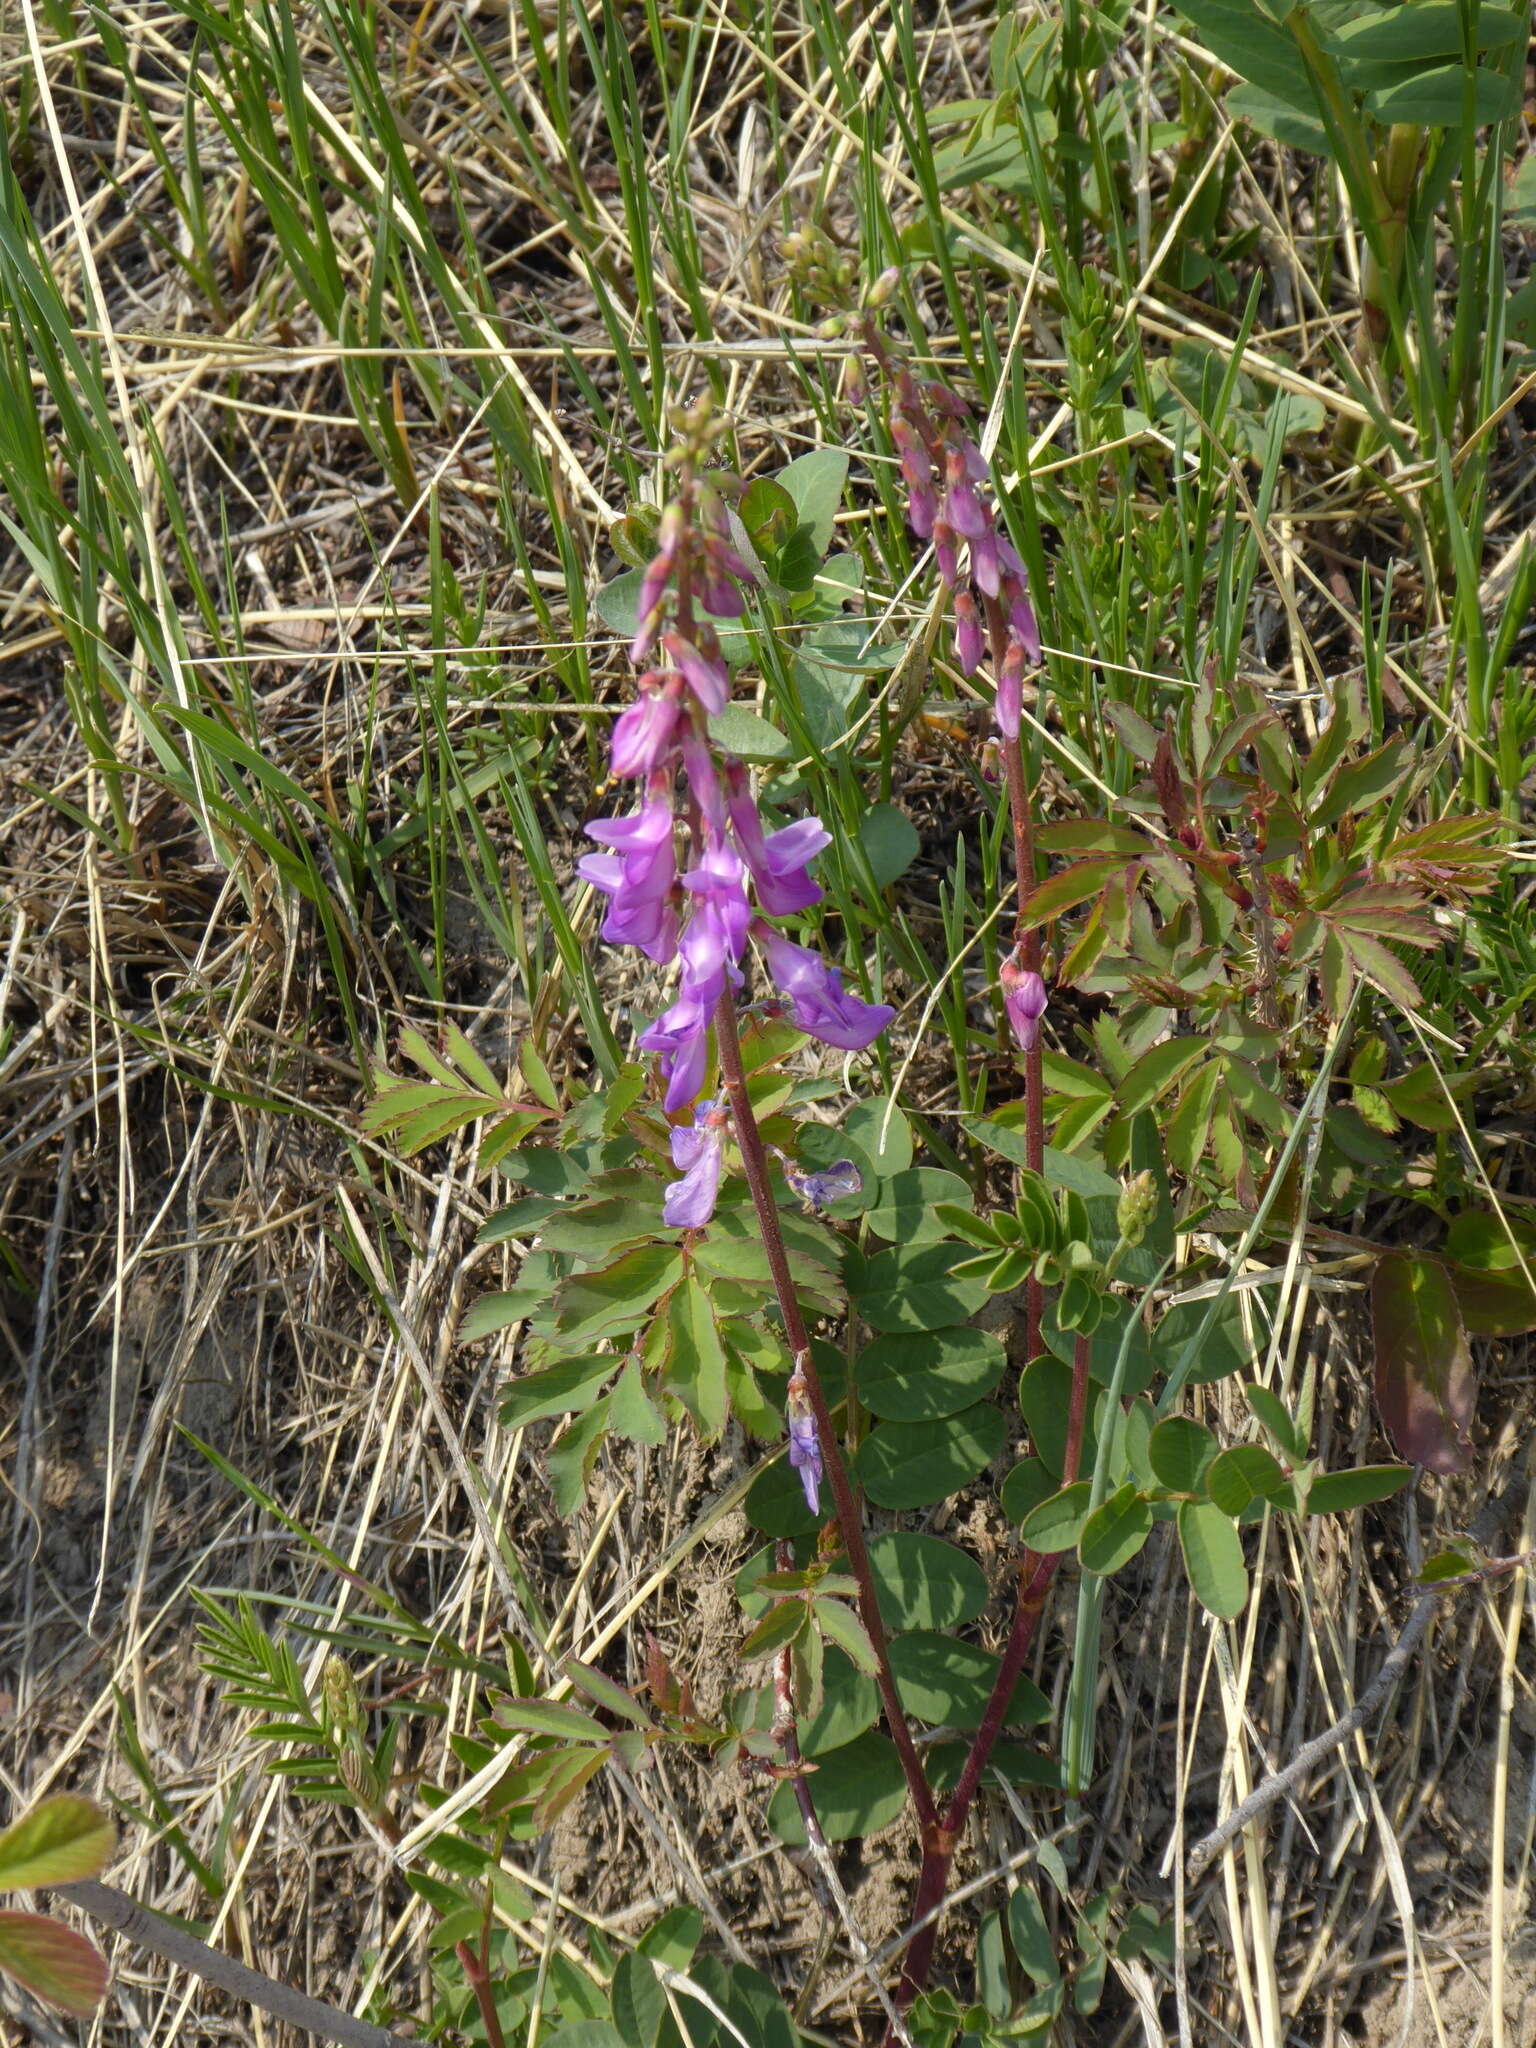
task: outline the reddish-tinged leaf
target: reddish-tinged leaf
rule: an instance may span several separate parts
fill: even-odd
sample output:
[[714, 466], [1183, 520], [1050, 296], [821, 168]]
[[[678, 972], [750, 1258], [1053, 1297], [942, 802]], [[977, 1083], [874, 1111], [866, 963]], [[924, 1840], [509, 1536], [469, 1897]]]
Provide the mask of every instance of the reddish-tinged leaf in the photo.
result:
[[1469, 1431], [1476, 1391], [1475, 1375], [1455, 1288], [1442, 1261], [1416, 1254], [1392, 1253], [1378, 1262], [1371, 1288], [1375, 1349], [1375, 1389], [1381, 1417], [1401, 1456], [1438, 1474], [1464, 1470], [1471, 1454]]
[[1184, 776], [1171, 735], [1166, 730], [1159, 740], [1152, 764], [1152, 781], [1169, 830], [1176, 836], [1188, 821], [1188, 803], [1184, 787]]
[[1054, 875], [1030, 893], [1023, 908], [1022, 927], [1027, 928], [1045, 922], [1095, 895], [1116, 877], [1127, 871], [1127, 862], [1120, 855], [1095, 855], [1084, 859]]
[[1387, 946], [1365, 932], [1346, 926], [1336, 926], [1334, 935], [1354, 965], [1367, 980], [1407, 1011], [1414, 1012], [1423, 1007], [1422, 995], [1412, 975]]
[[76, 1794], [58, 1794], [44, 1798], [0, 1833], [0, 1890], [27, 1889], [68, 1883], [96, 1877], [110, 1857], [115, 1844], [115, 1824], [92, 1800]]
[[104, 1959], [85, 1937], [42, 1916], [24, 1912], [0, 1910], [0, 1969], [21, 1983], [39, 1999], [78, 2018], [88, 2018], [100, 2003], [107, 1989], [108, 1973]]

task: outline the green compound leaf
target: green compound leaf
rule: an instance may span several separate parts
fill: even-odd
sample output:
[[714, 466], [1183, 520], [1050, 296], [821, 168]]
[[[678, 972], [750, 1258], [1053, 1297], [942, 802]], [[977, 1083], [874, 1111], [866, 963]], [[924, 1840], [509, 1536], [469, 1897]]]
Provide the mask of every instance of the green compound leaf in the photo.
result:
[[585, 1409], [606, 1383], [620, 1361], [612, 1354], [564, 1360], [557, 1364], [522, 1376], [503, 1389], [500, 1413], [501, 1424], [507, 1428], [523, 1427], [550, 1417]]
[[29, 1889], [75, 1882], [95, 1877], [112, 1855], [116, 1837], [114, 1824], [104, 1811], [88, 1798], [73, 1794], [57, 1794], [44, 1798], [0, 1833], [0, 1890]]
[[1343, 1512], [1372, 1504], [1395, 1494], [1408, 1484], [1412, 1476], [1412, 1467], [1405, 1465], [1375, 1465], [1352, 1470], [1321, 1474], [1313, 1480], [1307, 1493], [1305, 1506], [1308, 1513]]
[[1132, 1482], [1126, 1481], [1085, 1520], [1078, 1541], [1079, 1560], [1084, 1570], [1102, 1577], [1118, 1571], [1141, 1550], [1155, 1523], [1150, 1507]]
[[877, 1236], [899, 1246], [934, 1242], [947, 1234], [942, 1219], [933, 1212], [938, 1203], [969, 1207], [969, 1188], [957, 1175], [934, 1169], [906, 1169], [881, 1182], [876, 1198], [867, 1213], [870, 1230]]
[[997, 1408], [981, 1403], [945, 1420], [941, 1428], [930, 1423], [881, 1423], [861, 1445], [857, 1460], [860, 1483], [876, 1505], [896, 1509], [912, 1509], [932, 1505], [959, 1491], [1002, 1452], [1008, 1434], [1005, 1418]]
[[1212, 1432], [1190, 1417], [1168, 1416], [1153, 1428], [1148, 1443], [1148, 1459], [1158, 1482], [1172, 1492], [1194, 1494], [1201, 1491], [1205, 1472], [1217, 1456], [1218, 1444]]
[[[818, 1820], [828, 1840], [837, 1841], [870, 1834], [897, 1817], [906, 1801], [905, 1780], [896, 1750], [889, 1738], [872, 1730], [822, 1758], [812, 1780]], [[792, 1784], [781, 1785], [769, 1805], [769, 1825], [778, 1839], [791, 1846], [805, 1846], [804, 1831]]]
[[1207, 1611], [1221, 1618], [1233, 1619], [1243, 1612], [1248, 1596], [1248, 1580], [1240, 1538], [1230, 1518], [1209, 1502], [1185, 1502], [1179, 1506], [1177, 1521], [1179, 1539], [1192, 1589]]
[[1022, 1540], [1032, 1549], [1043, 1555], [1051, 1555], [1075, 1548], [1090, 1510], [1092, 1490], [1092, 1481], [1080, 1480], [1050, 1496], [1026, 1516], [1021, 1529]]
[[855, 1382], [860, 1399], [875, 1417], [896, 1421], [925, 1421], [956, 1413], [988, 1395], [1001, 1378], [1008, 1359], [1000, 1339], [970, 1326], [957, 1326], [919, 1334], [897, 1332], [876, 1338], [856, 1361]]
[[[970, 1729], [979, 1725], [999, 1669], [999, 1659], [977, 1646], [943, 1633], [921, 1631], [899, 1634], [890, 1642], [890, 1664], [902, 1702], [908, 1714], [932, 1725]], [[1050, 1703], [1036, 1686], [1021, 1677], [1010, 1696], [1005, 1725], [1037, 1725], [1051, 1718]]]
[[955, 1628], [978, 1617], [987, 1605], [989, 1591], [982, 1567], [967, 1553], [941, 1539], [916, 1532], [899, 1531], [872, 1537], [868, 1549], [877, 1602], [885, 1626], [891, 1631]]

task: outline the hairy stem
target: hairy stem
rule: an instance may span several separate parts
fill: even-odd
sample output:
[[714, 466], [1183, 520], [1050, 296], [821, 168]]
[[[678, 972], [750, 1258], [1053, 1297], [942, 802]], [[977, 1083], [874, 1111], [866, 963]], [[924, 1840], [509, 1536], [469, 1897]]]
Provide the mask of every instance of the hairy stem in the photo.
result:
[[812, 1358], [809, 1335], [796, 1298], [765, 1151], [748, 1092], [733, 1000], [728, 990], [715, 1010], [715, 1024], [722, 1075], [731, 1104], [735, 1136], [763, 1238], [774, 1288], [795, 1366], [804, 1381], [817, 1430], [839, 1530], [859, 1592], [860, 1614], [878, 1661], [877, 1681], [887, 1722], [899, 1755], [915, 1812], [925, 1837], [937, 1823], [937, 1810], [891, 1672], [888, 1639], [878, 1605], [859, 1509], [836, 1431]]

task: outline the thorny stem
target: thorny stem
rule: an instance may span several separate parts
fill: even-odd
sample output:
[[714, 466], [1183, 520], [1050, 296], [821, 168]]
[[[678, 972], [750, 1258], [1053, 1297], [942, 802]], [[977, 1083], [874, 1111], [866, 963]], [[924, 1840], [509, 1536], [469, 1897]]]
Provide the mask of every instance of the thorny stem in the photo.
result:
[[[1026, 1548], [1017, 1571], [1018, 1598], [1013, 1622], [993, 1687], [958, 1780], [929, 1846], [926, 1842], [910, 1921], [918, 1930], [908, 1946], [896, 1998], [898, 2009], [905, 2013], [928, 1980], [940, 1922], [936, 1910], [944, 1897], [952, 1862], [976, 1792], [1005, 1720], [1009, 1701], [1031, 1647], [1062, 1553], [1040, 1556]], [[1086, 1337], [1078, 1335], [1074, 1348], [1072, 1396], [1063, 1466], [1063, 1485], [1072, 1484], [1080, 1471], [1088, 1398], [1090, 1346]], [[888, 2031], [885, 2048], [893, 2048], [894, 2036]]]
[[861, 1617], [878, 1661], [876, 1677], [887, 1722], [901, 1761], [913, 1807], [925, 1839], [937, 1823], [937, 1810], [891, 1672], [888, 1638], [880, 1612], [856, 1497], [811, 1353], [809, 1336], [795, 1293], [765, 1152], [748, 1092], [732, 994], [728, 989], [714, 1012], [721, 1071], [732, 1108], [734, 1134], [760, 1226], [773, 1283], [796, 1371], [803, 1379], [816, 1424], [839, 1531], [858, 1587]]

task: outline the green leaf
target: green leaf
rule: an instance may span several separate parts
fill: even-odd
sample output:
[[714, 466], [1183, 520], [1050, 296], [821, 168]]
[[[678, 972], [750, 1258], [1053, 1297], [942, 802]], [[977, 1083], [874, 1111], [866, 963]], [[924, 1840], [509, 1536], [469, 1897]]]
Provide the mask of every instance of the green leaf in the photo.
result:
[[[1368, 59], [1403, 64], [1436, 57], [1461, 59], [1463, 51], [1463, 24], [1468, 11], [1455, 0], [1415, 0], [1408, 6], [1377, 7], [1337, 26], [1323, 38], [1326, 47], [1346, 64]], [[1493, 4], [1485, 4], [1477, 11], [1474, 44], [1481, 51], [1525, 42], [1530, 27], [1523, 13]]]
[[804, 1599], [777, 1600], [765, 1616], [758, 1622], [743, 1641], [738, 1652], [739, 1659], [746, 1664], [772, 1654], [799, 1639], [809, 1624], [809, 1609]]
[[920, 836], [908, 816], [894, 803], [885, 802], [872, 806], [861, 819], [858, 830], [859, 843], [868, 861], [877, 889], [887, 888], [909, 870], [921, 850]]
[[583, 1259], [600, 1259], [613, 1253], [630, 1241], [649, 1238], [666, 1229], [662, 1219], [661, 1190], [657, 1183], [653, 1202], [618, 1196], [557, 1208], [541, 1235], [542, 1249]]
[[1437, 1473], [1448, 1474], [1465, 1470], [1471, 1457], [1470, 1427], [1476, 1396], [1476, 1378], [1455, 1289], [1441, 1261], [1409, 1253], [1392, 1253], [1378, 1261], [1370, 1290], [1375, 1353], [1375, 1392], [1382, 1419], [1400, 1455]]
[[878, 1656], [861, 1619], [851, 1606], [839, 1600], [819, 1600], [814, 1603], [815, 1619], [827, 1641], [841, 1648], [855, 1667], [870, 1676], [879, 1670]]
[[[885, 1735], [870, 1731], [819, 1760], [812, 1782], [818, 1819], [826, 1837], [833, 1842], [867, 1835], [888, 1824], [901, 1812], [907, 1795], [904, 1774], [893, 1743]], [[792, 1846], [805, 1846], [803, 1826], [791, 1784], [781, 1785], [769, 1805], [769, 1825], [778, 1839]]]
[[671, 1244], [649, 1244], [633, 1250], [608, 1267], [574, 1277], [561, 1289], [558, 1307], [559, 1327], [564, 1341], [571, 1344], [631, 1331], [660, 1296], [676, 1285], [684, 1273], [681, 1253]]
[[568, 1427], [546, 1453], [545, 1465], [557, 1511], [564, 1517], [573, 1514], [580, 1505], [608, 1424], [608, 1400], [604, 1396]]
[[495, 1704], [494, 1717], [498, 1726], [533, 1734], [549, 1736], [561, 1741], [606, 1742], [607, 1736], [603, 1726], [593, 1715], [569, 1703], [543, 1699], [504, 1699]]
[[1272, 1454], [1261, 1445], [1250, 1443], [1230, 1447], [1214, 1460], [1206, 1475], [1206, 1490], [1212, 1503], [1233, 1518], [1243, 1512], [1254, 1498], [1270, 1499], [1283, 1492], [1287, 1484], [1286, 1476]]
[[978, 1617], [987, 1605], [989, 1594], [985, 1573], [973, 1557], [942, 1539], [916, 1532], [901, 1531], [879, 1534], [870, 1540], [868, 1549], [877, 1602], [883, 1621], [890, 1631], [955, 1628]]
[[504, 1387], [501, 1397], [500, 1418], [504, 1428], [518, 1428], [558, 1415], [585, 1409], [612, 1375], [619, 1361], [614, 1355], [574, 1358], [525, 1375]]
[[1148, 1456], [1151, 1467], [1159, 1482], [1171, 1492], [1194, 1494], [1201, 1491], [1204, 1474], [1217, 1455], [1218, 1445], [1213, 1433], [1193, 1419], [1172, 1414], [1155, 1425], [1148, 1441]]
[[637, 1727], [648, 1728], [652, 1725], [650, 1716], [628, 1691], [600, 1670], [575, 1658], [567, 1657], [561, 1665], [574, 1687], [597, 1706]]
[[1153, 1528], [1152, 1511], [1132, 1481], [1125, 1482], [1085, 1520], [1077, 1543], [1081, 1568], [1102, 1577], [1118, 1571], [1141, 1550]]
[[1412, 1467], [1407, 1465], [1377, 1465], [1317, 1475], [1308, 1489], [1305, 1504], [1307, 1513], [1346, 1512], [1390, 1497], [1408, 1484], [1412, 1477]]
[[1272, 96], [1310, 116], [1316, 112], [1315, 96], [1306, 67], [1293, 39], [1270, 22], [1252, 0], [1179, 0], [1179, 9], [1194, 26], [1201, 42], [1228, 68]]
[[657, 1447], [667, 1439], [667, 1425], [657, 1405], [646, 1390], [643, 1373], [638, 1359], [630, 1355], [613, 1389], [609, 1407], [610, 1424], [615, 1433], [630, 1441]]
[[932, 1421], [971, 1406], [993, 1390], [1006, 1368], [1007, 1354], [999, 1338], [965, 1324], [922, 1333], [892, 1333], [877, 1338], [857, 1357], [854, 1382], [861, 1400], [874, 1416], [893, 1421]]
[[744, 704], [732, 702], [710, 720], [710, 739], [724, 750], [751, 764], [765, 764], [784, 761], [792, 757], [795, 750], [786, 736]]
[[715, 1441], [723, 1430], [728, 1411], [725, 1357], [710, 1299], [697, 1277], [692, 1273], [671, 1299], [668, 1325], [670, 1341], [664, 1377], [666, 1390], [685, 1405], [705, 1443]]
[[108, 1981], [107, 1964], [91, 1943], [78, 1933], [40, 1915], [4, 1909], [0, 1914], [0, 1970], [12, 1977], [40, 2000], [80, 2019], [90, 2018], [105, 1995]]
[[913, 1150], [910, 1125], [905, 1115], [885, 1097], [863, 1099], [852, 1107], [844, 1120], [844, 1130], [860, 1151], [877, 1177], [887, 1180], [911, 1167]]
[[611, 1990], [611, 2006], [614, 2025], [626, 2048], [655, 2048], [668, 2011], [666, 1997], [651, 1962], [641, 1955], [631, 1953], [621, 1958], [614, 1975]]
[[780, 1456], [753, 1479], [744, 1503], [744, 1510], [751, 1526], [769, 1537], [784, 1538], [810, 1533], [820, 1526], [820, 1517], [808, 1508], [799, 1474], [788, 1465], [787, 1458]]
[[[1030, 1433], [1033, 1450], [1057, 1481], [1064, 1470], [1072, 1390], [1072, 1370], [1065, 1362], [1053, 1356], [1043, 1355], [1028, 1363], [1020, 1379], [1019, 1406]], [[1092, 1469], [1096, 1454], [1093, 1401], [1090, 1397], [1081, 1450], [1081, 1468]]]
[[[1376, 120], [1388, 125], [1405, 124], [1458, 129], [1464, 117], [1465, 68], [1458, 63], [1417, 71], [1366, 93], [1365, 108]], [[1522, 82], [1518, 75], [1504, 77], [1482, 66], [1473, 76], [1474, 123], [1479, 126], [1507, 120], [1519, 113], [1522, 101]]]
[[1026, 898], [1020, 914], [1020, 929], [1030, 929], [1053, 919], [1098, 893], [1110, 882], [1126, 871], [1127, 862], [1119, 855], [1094, 855], [1073, 863], [1036, 887]]
[[73, 1794], [53, 1794], [41, 1800], [0, 1833], [0, 1890], [29, 1889], [70, 1883], [96, 1877], [113, 1853], [116, 1837], [114, 1824], [104, 1811], [88, 1798]]
[[824, 557], [831, 546], [835, 528], [835, 516], [841, 502], [851, 461], [846, 449], [819, 448], [797, 457], [777, 473], [776, 482], [786, 490], [797, 508], [800, 524], [809, 529], [817, 557]]
[[860, 1447], [857, 1461], [860, 1483], [876, 1505], [896, 1509], [911, 1509], [932, 1505], [959, 1491], [1002, 1452], [1008, 1434], [1006, 1420], [998, 1409], [983, 1402], [945, 1420], [941, 1428], [929, 1423], [883, 1423], [875, 1428]]
[[1021, 1527], [1021, 1537], [1025, 1544], [1042, 1555], [1051, 1555], [1075, 1548], [1091, 1508], [1092, 1482], [1086, 1479], [1077, 1481], [1053, 1494], [1031, 1511]]
[[966, 1255], [963, 1248], [945, 1242], [911, 1247], [899, 1246], [882, 1251], [866, 1262], [857, 1292], [849, 1281], [859, 1314], [878, 1332], [934, 1331], [967, 1321], [989, 1297], [986, 1287], [977, 1281], [955, 1279], [951, 1271]]
[[999, 1490], [999, 1500], [1005, 1514], [1012, 1523], [1021, 1524], [1030, 1512], [1057, 1489], [1058, 1481], [1038, 1456], [1019, 1461], [1005, 1477]]
[[1116, 1099], [1122, 1114], [1132, 1114], [1153, 1104], [1193, 1066], [1208, 1056], [1209, 1044], [1204, 1036], [1190, 1038], [1174, 1038], [1152, 1047], [1139, 1059], [1117, 1089]]
[[945, 1233], [945, 1227], [935, 1212], [936, 1203], [963, 1209], [969, 1207], [969, 1188], [958, 1176], [936, 1169], [908, 1169], [881, 1181], [875, 1198], [867, 1211], [869, 1226], [874, 1235], [903, 1246], [939, 1240]]
[[1251, 1411], [1278, 1445], [1285, 1458], [1294, 1465], [1303, 1462], [1307, 1455], [1307, 1447], [1293, 1418], [1278, 1397], [1261, 1385], [1244, 1385], [1242, 1391]]
[[673, 1970], [685, 1970], [697, 1950], [702, 1933], [702, 1916], [696, 1908], [689, 1906], [675, 1906], [665, 1913], [637, 1939], [636, 1948], [638, 1954], [653, 1958]]
[[[979, 1725], [997, 1676], [1000, 1659], [974, 1645], [947, 1634], [919, 1631], [893, 1636], [889, 1646], [891, 1670], [904, 1707], [910, 1715], [931, 1725], [972, 1729]], [[1032, 1682], [1021, 1677], [1010, 1696], [1004, 1725], [1037, 1725], [1050, 1719], [1051, 1705]]]
[[1186, 1501], [1178, 1509], [1177, 1521], [1178, 1535], [1191, 1587], [1207, 1611], [1221, 1618], [1233, 1619], [1243, 1612], [1248, 1596], [1248, 1580], [1240, 1538], [1231, 1520], [1210, 1502]]
[[1026, 1881], [1021, 1881], [1008, 1899], [1007, 1922], [1011, 1944], [1021, 1967], [1036, 1985], [1054, 1984], [1059, 1980], [1060, 1972], [1055, 1946], [1036, 1889]]

